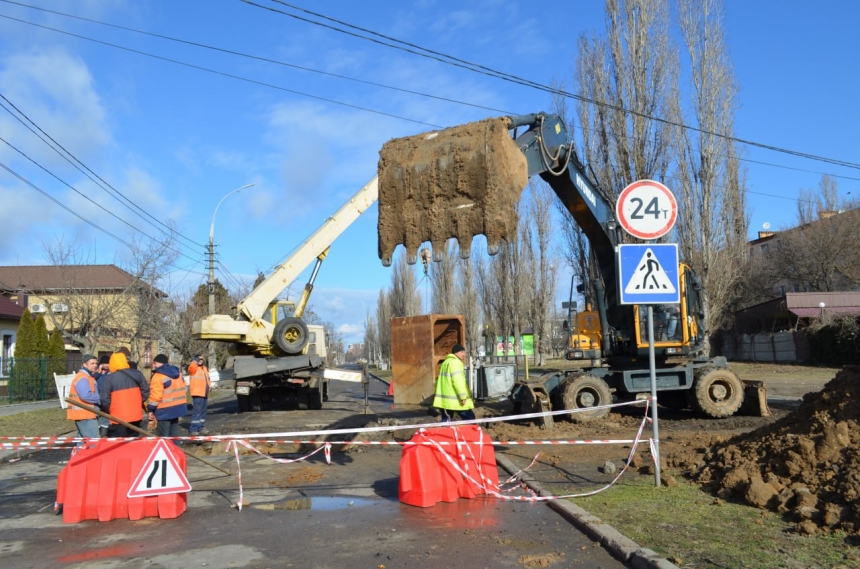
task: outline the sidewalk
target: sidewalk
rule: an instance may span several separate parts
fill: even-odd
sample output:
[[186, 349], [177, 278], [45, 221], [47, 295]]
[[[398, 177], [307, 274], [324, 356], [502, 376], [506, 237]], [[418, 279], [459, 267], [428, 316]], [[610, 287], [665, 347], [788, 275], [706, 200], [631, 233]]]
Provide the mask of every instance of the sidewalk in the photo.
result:
[[60, 407], [60, 401], [57, 399], [43, 401], [20, 403], [0, 406], [0, 416], [6, 416], [29, 411], [33, 411]]

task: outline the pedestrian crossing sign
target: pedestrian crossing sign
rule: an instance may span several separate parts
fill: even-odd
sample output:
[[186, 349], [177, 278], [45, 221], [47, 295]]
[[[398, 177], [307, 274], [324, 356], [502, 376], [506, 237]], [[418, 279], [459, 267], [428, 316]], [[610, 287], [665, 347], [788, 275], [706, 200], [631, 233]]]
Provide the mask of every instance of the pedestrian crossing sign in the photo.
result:
[[621, 304], [674, 304], [680, 302], [679, 268], [677, 244], [625, 244], [618, 246], [619, 299]]

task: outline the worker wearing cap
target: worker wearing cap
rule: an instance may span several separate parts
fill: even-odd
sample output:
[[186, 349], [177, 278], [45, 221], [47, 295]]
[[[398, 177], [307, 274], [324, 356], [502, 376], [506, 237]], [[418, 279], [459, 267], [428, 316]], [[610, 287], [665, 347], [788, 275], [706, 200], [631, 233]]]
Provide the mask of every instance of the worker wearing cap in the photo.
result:
[[187, 415], [186, 385], [178, 368], [169, 364], [168, 357], [164, 354], [157, 354], [153, 360], [153, 372], [150, 382], [150, 394], [147, 406], [149, 420], [157, 420], [157, 435], [163, 437], [179, 437], [179, 418]]
[[457, 414], [461, 420], [475, 420], [475, 415], [473, 411], [474, 405], [465, 375], [464, 362], [466, 354], [465, 348], [459, 344], [454, 344], [451, 354], [447, 355], [440, 368], [439, 374], [436, 380], [433, 406], [441, 411], [442, 417], [442, 422], [447, 422], [453, 419], [453, 413]]
[[[150, 389], [141, 371], [130, 369], [125, 353], [119, 352], [110, 356], [109, 367], [110, 373], [99, 378], [98, 384], [101, 409], [114, 417], [139, 428], [143, 417], [143, 402], [149, 397]], [[137, 437], [139, 433], [111, 419], [107, 433], [107, 437]]]
[[[68, 396], [70, 400], [81, 402], [93, 406], [99, 406], [99, 397], [94, 376], [93, 376], [98, 364], [97, 358], [91, 354], [84, 354], [82, 362], [82, 367], [73, 378]], [[99, 437], [99, 428], [96, 414], [70, 403], [67, 409], [67, 419], [75, 421], [79, 437], [94, 439]]]
[[200, 355], [194, 357], [188, 367], [188, 371], [190, 376], [190, 394], [192, 398], [193, 407], [191, 423], [189, 429], [190, 434], [195, 435], [204, 435], [209, 433], [205, 430], [205, 421], [211, 385], [210, 377], [208, 371], [203, 362], [203, 357]]

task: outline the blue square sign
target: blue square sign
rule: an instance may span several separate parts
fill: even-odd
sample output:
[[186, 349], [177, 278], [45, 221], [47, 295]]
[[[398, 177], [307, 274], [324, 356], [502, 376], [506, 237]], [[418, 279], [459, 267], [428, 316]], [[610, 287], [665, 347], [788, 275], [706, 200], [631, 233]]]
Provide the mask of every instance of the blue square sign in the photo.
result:
[[677, 244], [626, 244], [618, 246], [619, 299], [621, 304], [671, 304], [680, 302], [679, 270], [678, 249]]

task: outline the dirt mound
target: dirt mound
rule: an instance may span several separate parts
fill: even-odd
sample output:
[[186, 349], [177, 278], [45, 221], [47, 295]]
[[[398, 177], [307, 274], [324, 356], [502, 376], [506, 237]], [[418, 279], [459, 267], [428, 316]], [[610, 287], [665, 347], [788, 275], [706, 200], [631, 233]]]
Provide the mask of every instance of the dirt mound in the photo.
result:
[[418, 247], [429, 240], [435, 253], [445, 251], [447, 238], [456, 237], [459, 242], [461, 256], [468, 256], [473, 235], [483, 234], [487, 236], [488, 248], [492, 255], [502, 239], [511, 241], [517, 226], [516, 202], [528, 182], [526, 159], [510, 136], [507, 122], [503, 119], [489, 119], [439, 131], [391, 140], [381, 148], [378, 170], [379, 182], [379, 212], [378, 225], [379, 255], [385, 265], [389, 264], [397, 244], [405, 244], [410, 264], [416, 262]]
[[846, 366], [820, 392], [806, 394], [799, 408], [776, 422], [736, 437], [711, 449], [694, 469], [694, 481], [714, 487], [721, 498], [739, 498], [754, 506], [773, 510], [793, 517], [800, 533], [814, 533], [823, 528], [840, 529], [850, 533], [860, 532], [860, 378], [860, 366]]

